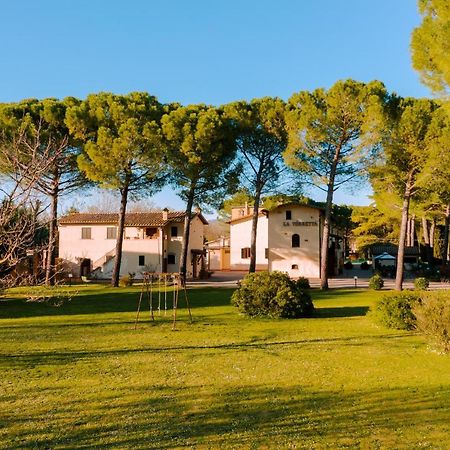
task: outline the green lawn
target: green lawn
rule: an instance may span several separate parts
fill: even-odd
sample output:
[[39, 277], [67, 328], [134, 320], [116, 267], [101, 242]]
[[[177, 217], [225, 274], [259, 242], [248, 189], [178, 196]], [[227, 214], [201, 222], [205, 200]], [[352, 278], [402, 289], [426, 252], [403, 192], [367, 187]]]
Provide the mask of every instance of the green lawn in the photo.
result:
[[284, 320], [246, 319], [228, 304], [232, 290], [201, 288], [189, 291], [195, 323], [188, 324], [186, 310], [180, 309], [177, 330], [171, 331], [170, 312], [150, 324], [147, 311], [135, 332], [134, 327], [138, 288], [112, 290], [106, 286], [79, 286], [79, 295], [68, 304], [58, 308], [22, 301], [19, 290], [0, 302], [0, 448], [277, 448], [450, 448], [450, 358], [431, 351], [421, 336], [412, 333], [388, 330], [375, 325], [365, 314], [379, 293], [356, 290], [335, 290], [328, 293], [313, 292], [318, 317], [312, 319]]

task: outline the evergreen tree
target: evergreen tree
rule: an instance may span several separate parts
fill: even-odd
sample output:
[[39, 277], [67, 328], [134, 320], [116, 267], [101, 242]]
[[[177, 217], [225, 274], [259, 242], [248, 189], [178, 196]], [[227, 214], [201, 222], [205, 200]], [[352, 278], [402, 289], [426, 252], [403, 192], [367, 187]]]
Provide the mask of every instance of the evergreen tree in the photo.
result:
[[266, 97], [248, 102], [241, 101], [230, 104], [225, 107], [228, 116], [232, 119], [235, 126], [238, 152], [238, 158], [243, 168], [240, 179], [241, 183], [251, 195], [253, 208], [251, 233], [249, 273], [256, 272], [256, 248], [258, 217], [262, 196], [279, 189], [280, 185], [279, 181], [280, 175], [287, 172], [284, 164], [282, 155], [287, 145], [287, 136], [284, 119], [285, 105], [281, 99]]
[[326, 193], [325, 215], [323, 224], [321, 258], [321, 289], [328, 289], [328, 245], [334, 192], [344, 184], [361, 176], [378, 148], [382, 119], [383, 103], [386, 98], [385, 88], [379, 81], [366, 84], [350, 80], [338, 82], [328, 90], [318, 89], [311, 93], [306, 91], [294, 94], [289, 100], [286, 120], [289, 133], [289, 146], [285, 154], [286, 163], [307, 177], [311, 183]]
[[89, 95], [85, 101], [69, 110], [67, 116], [67, 123], [72, 133], [83, 142], [83, 152], [78, 158], [78, 164], [81, 170], [88, 178], [102, 187], [118, 191], [120, 195], [120, 205], [114, 267], [112, 277], [112, 285], [118, 287], [119, 281], [126, 210], [129, 197], [138, 198], [155, 192], [163, 185], [165, 167], [161, 144], [160, 121], [162, 114], [170, 107], [161, 105], [156, 98], [146, 93], [135, 92], [124, 96], [107, 93]]
[[193, 206], [206, 204], [218, 206], [225, 195], [236, 190], [238, 169], [234, 164], [236, 146], [231, 121], [225, 115], [223, 110], [204, 105], [191, 105], [174, 110], [162, 118], [162, 127], [170, 170], [170, 180], [182, 199], [186, 201], [185, 219], [180, 262], [180, 272], [184, 282], [186, 278], [190, 228]]

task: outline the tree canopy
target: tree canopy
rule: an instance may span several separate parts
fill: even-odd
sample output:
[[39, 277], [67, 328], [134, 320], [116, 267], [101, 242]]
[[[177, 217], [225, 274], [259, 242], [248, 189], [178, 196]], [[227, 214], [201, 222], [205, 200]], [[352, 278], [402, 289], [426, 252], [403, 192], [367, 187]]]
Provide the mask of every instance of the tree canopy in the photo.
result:
[[411, 44], [412, 58], [414, 68], [419, 71], [422, 80], [433, 92], [444, 95], [448, 99], [450, 82], [450, 4], [447, 0], [418, 0], [419, 8], [423, 18], [421, 25], [414, 30], [412, 34]]
[[232, 120], [236, 130], [237, 156], [239, 163], [242, 167], [240, 179], [241, 185], [250, 193], [252, 200], [253, 212], [251, 234], [249, 272], [254, 272], [256, 268], [256, 245], [258, 218], [262, 195], [282, 190], [280, 185], [289, 181], [287, 176], [280, 184], [281, 175], [286, 173], [287, 168], [284, 164], [282, 155], [287, 145], [287, 136], [284, 117], [285, 113], [285, 104], [281, 99], [266, 97], [259, 99], [255, 99], [250, 102], [240, 101], [225, 106], [226, 113]]
[[170, 180], [181, 197], [186, 203], [186, 210], [180, 267], [180, 272], [185, 280], [187, 269], [187, 254], [189, 242], [190, 221], [194, 204], [218, 206], [226, 193], [236, 191], [238, 168], [233, 164], [236, 149], [235, 136], [230, 119], [226, 117], [223, 110], [209, 106], [200, 104], [181, 107], [163, 116], [161, 120], [167, 158], [170, 168]]
[[[50, 204], [49, 239], [47, 251], [48, 255], [46, 263], [46, 284], [54, 284], [57, 234], [58, 201], [61, 196], [69, 194], [75, 190], [84, 187], [88, 184], [78, 169], [77, 164], [77, 157], [80, 152], [80, 145], [70, 134], [65, 122], [67, 109], [78, 105], [79, 101], [73, 98], [67, 98], [62, 101], [50, 98], [42, 100], [33, 99], [5, 105], [0, 109], [0, 126], [2, 130], [2, 154], [1, 159], [8, 160], [10, 176], [47, 197]], [[40, 171], [36, 168], [45, 166], [46, 170]]]
[[135, 199], [142, 195], [156, 192], [164, 183], [164, 173], [165, 167], [161, 142], [160, 118], [169, 108], [160, 104], [155, 97], [145, 93], [137, 92], [122, 96], [109, 93], [89, 95], [85, 101], [69, 110], [67, 116], [67, 124], [74, 135], [84, 142], [83, 152], [78, 158], [78, 163], [81, 170], [89, 179], [103, 187], [119, 191], [121, 200], [112, 284], [118, 287], [122, 252], [122, 244], [125, 216], [129, 194]]
[[328, 286], [328, 244], [334, 192], [342, 185], [360, 176], [372, 160], [375, 153], [379, 148], [380, 132], [382, 128], [383, 108], [387, 94], [383, 84], [376, 81], [366, 84], [351, 80], [339, 81], [328, 90], [318, 89], [312, 92], [303, 91], [293, 95], [289, 100], [286, 121], [289, 133], [289, 145], [285, 155], [286, 163], [300, 172], [301, 176], [327, 193], [322, 240], [321, 271], [321, 287], [325, 290]]

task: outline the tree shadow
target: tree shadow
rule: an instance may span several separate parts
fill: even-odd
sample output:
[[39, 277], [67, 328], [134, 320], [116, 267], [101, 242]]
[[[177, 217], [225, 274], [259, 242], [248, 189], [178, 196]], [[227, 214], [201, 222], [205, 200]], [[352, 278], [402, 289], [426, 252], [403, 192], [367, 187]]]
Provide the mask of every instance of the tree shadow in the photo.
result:
[[[51, 306], [47, 303], [29, 302], [24, 298], [8, 298], [0, 299], [0, 319], [26, 318], [44, 316], [86, 315], [112, 313], [137, 312], [140, 290], [132, 291], [113, 290], [105, 287], [104, 292], [100, 290], [83, 292], [75, 296], [69, 301], [60, 306]], [[192, 288], [187, 290], [189, 304], [192, 309], [210, 307], [226, 306], [230, 304], [231, 295], [234, 289], [216, 288], [218, 289]], [[173, 308], [173, 291], [168, 291], [166, 296], [163, 291], [160, 296], [156, 290], [153, 294], [153, 308], [156, 312], [160, 307], [164, 310], [166, 303], [169, 310]], [[180, 290], [178, 306], [181, 310], [186, 309], [186, 304], [184, 293]], [[141, 304], [142, 310], [149, 310], [149, 303], [145, 295]]]
[[[332, 390], [314, 391], [300, 385], [281, 387], [273, 385], [260, 385], [229, 388], [224, 386], [219, 390], [203, 389], [200, 385], [177, 386], [153, 385], [150, 379], [148, 384], [138, 387], [119, 386], [101, 402], [95, 401], [88, 395], [72, 398], [62, 393], [55, 393], [59, 399], [50, 412], [44, 409], [9, 412], [4, 418], [3, 425], [7, 428], [23, 427], [24, 431], [20, 437], [20, 447], [52, 448], [57, 447], [96, 447], [101, 443], [104, 448], [147, 448], [152, 449], [181, 448], [347, 448], [447, 448], [450, 443], [449, 425], [450, 421], [450, 386], [389, 388], [383, 387], [353, 391]], [[56, 425], [64, 417], [63, 425]], [[51, 388], [45, 395], [52, 395]], [[98, 419], [106, 417], [107, 421]]]
[[[215, 357], [223, 352], [230, 352], [234, 354], [238, 352], [245, 352], [255, 350], [273, 350], [287, 346], [292, 348], [296, 346], [303, 347], [327, 344], [336, 344], [342, 346], [358, 346], [365, 345], [374, 339], [381, 340], [389, 340], [390, 347], [396, 342], [400, 343], [414, 333], [405, 333], [400, 334], [370, 335], [363, 335], [343, 337], [317, 338], [275, 341], [263, 339], [254, 339], [244, 342], [232, 342], [208, 345], [171, 345], [163, 346], [127, 347], [116, 349], [76, 350], [69, 351], [59, 350], [12, 353], [0, 355], [0, 366], [20, 368], [30, 366], [46, 366], [72, 364], [80, 361], [95, 360], [99, 358], [115, 358], [143, 354], [169, 354], [187, 351]], [[164, 324], [160, 323], [155, 326]]]
[[314, 309], [314, 314], [313, 318], [337, 318], [354, 317], [358, 317], [365, 316], [368, 312], [370, 308], [366, 306], [354, 306], [350, 307], [322, 307]]

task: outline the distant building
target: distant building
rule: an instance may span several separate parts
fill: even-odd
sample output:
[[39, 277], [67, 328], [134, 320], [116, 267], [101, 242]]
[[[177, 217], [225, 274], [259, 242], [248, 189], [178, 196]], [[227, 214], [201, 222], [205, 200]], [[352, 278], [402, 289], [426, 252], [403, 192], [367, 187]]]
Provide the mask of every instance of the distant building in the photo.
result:
[[230, 238], [226, 237], [222, 237], [217, 239], [206, 242], [205, 245], [207, 253], [207, 266], [208, 270], [213, 271], [226, 270], [230, 270]]
[[[286, 272], [292, 277], [302, 276], [316, 278], [320, 278], [320, 269], [323, 221], [323, 208], [301, 204], [285, 204], [277, 207], [270, 211], [260, 209], [258, 217], [256, 266], [257, 270], [281, 271]], [[231, 270], [248, 270], [250, 258], [250, 244], [253, 208], [247, 206], [233, 207], [230, 223], [230, 264]], [[338, 274], [343, 265], [343, 249], [341, 233], [332, 228], [328, 245], [330, 273], [331, 277]]]
[[[371, 246], [371, 251], [374, 269], [376, 269], [380, 266], [390, 266], [395, 267], [397, 266], [398, 246], [393, 244], [375, 244]], [[413, 270], [415, 266], [419, 263], [420, 255], [420, 250], [418, 246], [404, 247], [404, 264], [406, 270]], [[387, 257], [391, 255], [391, 259]]]
[[[139, 278], [144, 271], [178, 273], [180, 258], [185, 214], [182, 212], [170, 211], [166, 209], [158, 212], [126, 213], [121, 270], [121, 276], [132, 272]], [[62, 217], [59, 221], [59, 260], [63, 267], [75, 277], [89, 275], [96, 278], [111, 278], [114, 265], [117, 230], [118, 214], [103, 213], [89, 214], [78, 213]], [[191, 221], [187, 268], [189, 277], [198, 277], [201, 269], [205, 266], [203, 245], [204, 239], [204, 225], [208, 224], [200, 211], [193, 215]]]

